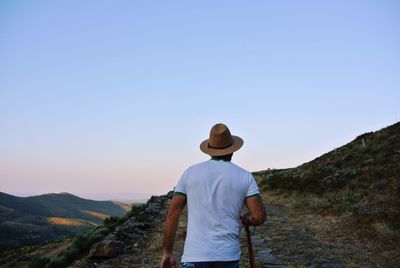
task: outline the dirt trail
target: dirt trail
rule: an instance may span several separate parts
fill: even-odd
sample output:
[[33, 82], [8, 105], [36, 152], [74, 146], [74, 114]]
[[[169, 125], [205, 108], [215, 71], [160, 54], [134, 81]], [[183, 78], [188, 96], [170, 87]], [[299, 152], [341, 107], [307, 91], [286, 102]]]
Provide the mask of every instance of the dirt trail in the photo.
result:
[[[263, 198], [267, 213], [266, 223], [256, 228], [252, 236], [256, 257], [257, 267], [319, 267], [328, 268], [351, 267], [387, 267], [387, 265], [380, 265], [374, 257], [374, 253], [369, 250], [367, 246], [344, 233], [335, 217], [325, 217], [292, 207], [290, 201], [279, 194], [272, 192], [265, 192]], [[149, 241], [150, 246], [135, 259], [140, 260], [141, 267], [157, 267], [161, 256], [162, 234], [162, 223], [156, 229]], [[182, 253], [186, 230], [187, 215], [186, 210], [180, 218], [174, 249], [175, 255], [179, 261]], [[241, 267], [249, 267], [246, 243], [244, 231], [242, 229], [241, 238], [242, 252]]]
[[[323, 267], [328, 268], [351, 267], [379, 267], [380, 265], [374, 262], [373, 255], [366, 246], [356, 240], [345, 235], [338, 225], [338, 220], [333, 217], [324, 217], [314, 214], [308, 214], [301, 210], [293, 208], [288, 200], [281, 195], [271, 192], [263, 194], [264, 203], [266, 207], [267, 217], [265, 224], [256, 228], [255, 232], [252, 236], [254, 245], [256, 250], [256, 259], [258, 267]], [[246, 248], [242, 247], [242, 267], [248, 267], [247, 252]], [[241, 244], [245, 245], [244, 238]]]
[[[322, 216], [311, 212], [305, 208], [296, 208], [290, 199], [273, 192], [265, 192], [263, 198], [267, 213], [267, 219], [264, 225], [258, 226], [252, 236], [256, 257], [257, 267], [268, 267], [272, 268], [289, 267], [318, 267], [329, 268], [352, 267], [396, 267], [395, 264], [380, 264], [376, 249], [369, 248], [368, 244], [359, 241], [339, 225], [340, 219], [332, 216]], [[91, 267], [111, 268], [116, 267], [135, 267], [152, 268], [159, 267], [162, 249], [163, 226], [167, 205], [163, 209], [162, 216], [153, 223], [151, 228], [143, 238], [147, 246], [142, 251], [135, 254], [123, 254], [109, 260], [100, 260]], [[187, 212], [186, 208], [180, 219], [174, 247], [174, 254], [179, 262], [183, 250], [184, 241], [186, 234]], [[249, 266], [244, 230], [243, 229], [241, 235], [242, 255], [240, 268], [245, 268]], [[88, 266], [76, 266], [80, 267], [90, 267]]]

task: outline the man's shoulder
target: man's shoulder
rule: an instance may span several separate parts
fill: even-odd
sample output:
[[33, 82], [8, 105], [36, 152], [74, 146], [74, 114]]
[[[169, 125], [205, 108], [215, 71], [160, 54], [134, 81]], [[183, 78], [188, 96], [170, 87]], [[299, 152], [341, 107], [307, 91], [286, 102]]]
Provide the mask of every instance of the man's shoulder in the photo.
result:
[[188, 169], [187, 167], [188, 172], [190, 170], [200, 170], [214, 168], [224, 168], [228, 167], [228, 168], [233, 170], [236, 172], [244, 174], [251, 174], [249, 171], [232, 162], [230, 162], [232, 161], [225, 163], [229, 165], [216, 165], [215, 166], [216, 162], [215, 160], [207, 160], [191, 165]]
[[234, 163], [232, 161], [231, 163], [232, 165], [238, 172], [243, 173], [247, 175], [251, 175], [251, 172]]
[[192, 165], [187, 168], [187, 170], [194, 169], [199, 169], [204, 168], [210, 165], [211, 164], [210, 160], [206, 160], [206, 161], [199, 162]]

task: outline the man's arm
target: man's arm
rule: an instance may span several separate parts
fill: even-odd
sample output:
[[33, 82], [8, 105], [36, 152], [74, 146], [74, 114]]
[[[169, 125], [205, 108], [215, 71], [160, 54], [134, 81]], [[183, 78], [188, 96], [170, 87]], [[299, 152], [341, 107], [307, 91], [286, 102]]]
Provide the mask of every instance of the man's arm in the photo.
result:
[[265, 221], [266, 215], [265, 208], [260, 195], [256, 195], [248, 197], [245, 200], [245, 204], [247, 208], [250, 212], [242, 217], [242, 221], [247, 225], [254, 225], [254, 226], [263, 224]]
[[165, 267], [176, 267], [176, 263], [172, 254], [173, 252], [173, 247], [174, 239], [177, 228], [178, 221], [181, 213], [186, 204], [186, 196], [179, 195], [175, 195], [172, 199], [169, 209], [165, 224], [164, 230], [163, 251], [163, 255], [160, 267], [164, 268]]

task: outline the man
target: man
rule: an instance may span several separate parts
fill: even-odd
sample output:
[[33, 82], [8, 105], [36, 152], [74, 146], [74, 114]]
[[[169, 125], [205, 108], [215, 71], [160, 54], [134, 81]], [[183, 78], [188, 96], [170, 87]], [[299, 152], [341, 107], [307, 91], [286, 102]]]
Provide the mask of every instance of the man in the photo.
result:
[[[265, 209], [259, 193], [258, 187], [251, 173], [230, 162], [234, 151], [239, 150], [243, 144], [243, 140], [239, 137], [231, 135], [228, 127], [223, 124], [216, 124], [210, 131], [209, 139], [202, 142], [200, 146], [201, 151], [211, 156], [211, 159], [189, 167], [182, 175], [175, 189], [165, 224], [163, 247], [163, 255], [160, 268], [177, 267], [176, 261], [173, 255], [173, 243], [180, 215], [187, 202], [188, 206], [188, 223], [184, 251], [181, 261], [183, 268], [228, 268], [239, 267], [240, 251], [239, 233], [240, 229], [240, 222], [249, 225], [261, 225], [265, 220]], [[244, 203], [250, 212], [243, 215], [239, 215]]]

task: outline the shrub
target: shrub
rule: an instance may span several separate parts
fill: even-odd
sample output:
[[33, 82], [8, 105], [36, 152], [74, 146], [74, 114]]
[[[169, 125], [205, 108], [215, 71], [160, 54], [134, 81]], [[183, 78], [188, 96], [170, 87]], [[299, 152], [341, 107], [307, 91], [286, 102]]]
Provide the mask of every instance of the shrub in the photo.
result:
[[385, 190], [383, 189], [387, 188], [388, 184], [389, 184], [387, 180], [383, 179], [384, 180], [381, 180], [375, 183], [374, 186], [376, 188], [380, 190]]
[[31, 263], [29, 264], [29, 268], [43, 268], [47, 265], [46, 264], [50, 262], [50, 259], [48, 258], [43, 258], [38, 256], [34, 256], [32, 259]]
[[115, 216], [110, 216], [112, 217], [105, 218], [103, 223], [105, 224], [103, 225], [111, 225], [115, 224], [119, 222], [119, 217]]
[[145, 210], [147, 207], [147, 205], [145, 204], [133, 204], [131, 210], [126, 214], [130, 217], [136, 216], [137, 215], [141, 212]]
[[72, 246], [70, 247], [69, 247], [67, 251], [64, 255], [68, 260], [73, 260], [77, 258], [78, 256], [79, 258], [80, 253], [78, 248]]
[[356, 203], [357, 201], [357, 200], [356, 196], [352, 194], [348, 194], [344, 199], [344, 202], [347, 204], [351, 205]]
[[376, 222], [372, 224], [372, 225], [377, 234], [385, 238], [390, 238], [399, 237], [399, 231], [392, 228], [391, 226], [384, 222]]
[[88, 250], [90, 247], [90, 246], [104, 238], [109, 232], [109, 230], [108, 229], [104, 227], [99, 227], [101, 228], [96, 229], [90, 233], [89, 234], [86, 240], [87, 248]]
[[70, 261], [64, 256], [60, 256], [50, 261], [45, 267], [48, 268], [62, 268], [67, 267]]
[[[322, 179], [330, 175], [330, 171], [323, 169], [313, 169], [309, 171], [304, 172], [299, 175], [295, 173], [297, 171], [287, 171], [279, 172], [266, 176], [265, 180], [265, 184], [270, 188], [275, 189], [281, 189], [289, 191], [309, 192], [316, 194], [320, 194], [324, 189], [321, 184]], [[340, 188], [344, 186], [347, 182], [345, 178], [339, 180], [336, 184], [331, 186]]]
[[400, 199], [400, 186], [398, 186], [397, 188], [396, 186], [395, 195], [396, 197]]
[[132, 217], [137, 216], [140, 212], [144, 211], [147, 207], [147, 205], [145, 204], [134, 204], [129, 212], [128, 212], [122, 217], [113, 216], [111, 217], [106, 218], [103, 223], [105, 224], [109, 231], [113, 231], [116, 226], [119, 225], [123, 224], [125, 221]]
[[295, 180], [297, 179], [288, 174], [280, 173], [276, 173], [266, 177], [265, 182], [268, 187], [274, 189], [278, 188], [285, 189], [291, 189], [295, 188], [294, 185], [296, 184]]
[[[86, 253], [90, 248], [93, 244], [103, 239], [110, 231], [106, 226], [100, 226], [95, 229], [87, 234], [83, 235], [79, 235], [74, 239], [72, 243], [65, 252], [57, 257], [58, 258], [53, 259], [44, 266], [33, 266], [36, 267], [57, 268], [61, 268], [66, 267], [73, 261], [81, 255]], [[38, 260], [33, 263], [33, 260], [31, 265], [35, 265], [40, 261]]]
[[87, 246], [87, 242], [86, 237], [82, 235], [78, 235], [73, 241], [72, 246], [76, 248], [77, 250], [81, 252], [85, 250], [86, 250]]

